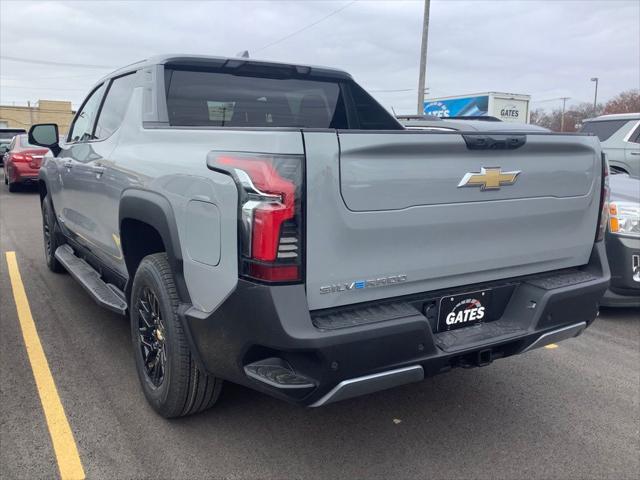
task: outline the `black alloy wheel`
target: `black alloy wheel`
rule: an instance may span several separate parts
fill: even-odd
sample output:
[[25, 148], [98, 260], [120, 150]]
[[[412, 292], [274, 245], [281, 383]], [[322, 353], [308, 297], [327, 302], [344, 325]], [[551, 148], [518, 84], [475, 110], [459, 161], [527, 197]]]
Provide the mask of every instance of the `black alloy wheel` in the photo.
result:
[[163, 321], [159, 301], [155, 293], [147, 286], [145, 286], [138, 300], [137, 308], [138, 314], [139, 344], [146, 375], [151, 383], [156, 387], [160, 387], [165, 377], [167, 358], [166, 330]]

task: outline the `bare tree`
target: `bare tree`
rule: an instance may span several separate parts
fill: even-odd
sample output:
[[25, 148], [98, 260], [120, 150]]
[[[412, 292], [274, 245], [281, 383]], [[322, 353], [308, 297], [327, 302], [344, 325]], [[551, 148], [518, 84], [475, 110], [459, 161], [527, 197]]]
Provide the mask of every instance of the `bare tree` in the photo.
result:
[[622, 92], [612, 99], [607, 102], [603, 111], [604, 114], [626, 113], [633, 113], [640, 112], [640, 90], [636, 89], [626, 91]]
[[[633, 113], [640, 112], [640, 90], [636, 89], [626, 91], [622, 92], [610, 100], [604, 105], [598, 104], [594, 113], [593, 103], [585, 102], [569, 106], [565, 113], [564, 132], [576, 132], [581, 126], [584, 120], [601, 114], [627, 113]], [[549, 112], [543, 109], [532, 110], [530, 116], [530, 123], [548, 128], [554, 131], [560, 131], [562, 111], [559, 107]]]
[[[582, 122], [586, 119], [594, 116], [593, 105], [587, 101], [579, 104], [569, 106], [565, 112], [564, 132], [576, 132], [581, 126]], [[555, 131], [560, 131], [561, 127], [561, 122], [562, 112], [560, 107], [549, 112], [542, 109], [536, 109], [531, 112], [531, 123], [545, 127]], [[597, 104], [597, 111], [602, 111], [604, 107], [600, 104]]]

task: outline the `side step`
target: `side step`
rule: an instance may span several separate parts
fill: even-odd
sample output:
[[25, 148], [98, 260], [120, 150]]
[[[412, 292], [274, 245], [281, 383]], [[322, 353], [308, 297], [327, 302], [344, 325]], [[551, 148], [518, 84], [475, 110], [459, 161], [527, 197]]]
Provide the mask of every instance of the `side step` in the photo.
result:
[[124, 315], [127, 308], [127, 304], [123, 293], [114, 285], [105, 283], [101, 278], [99, 273], [94, 269], [85, 261], [75, 255], [73, 249], [68, 245], [62, 245], [56, 249], [55, 254], [56, 258], [65, 268], [82, 286], [94, 299], [97, 303], [117, 313]]
[[310, 389], [316, 386], [312, 380], [303, 375], [296, 373], [288, 363], [279, 358], [269, 358], [244, 366], [245, 374], [249, 377], [266, 384], [279, 389]]

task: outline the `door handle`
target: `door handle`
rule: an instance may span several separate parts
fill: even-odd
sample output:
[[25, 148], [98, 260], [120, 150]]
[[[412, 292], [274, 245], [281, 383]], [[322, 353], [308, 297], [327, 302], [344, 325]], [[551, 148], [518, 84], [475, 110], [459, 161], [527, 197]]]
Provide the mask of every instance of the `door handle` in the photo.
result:
[[92, 173], [94, 173], [97, 179], [100, 179], [103, 174], [106, 168], [98, 164], [97, 165], [91, 166], [90, 169]]
[[73, 165], [73, 162], [69, 160], [63, 163], [64, 168], [69, 169], [71, 169]]
[[631, 155], [640, 155], [640, 152], [630, 152]]

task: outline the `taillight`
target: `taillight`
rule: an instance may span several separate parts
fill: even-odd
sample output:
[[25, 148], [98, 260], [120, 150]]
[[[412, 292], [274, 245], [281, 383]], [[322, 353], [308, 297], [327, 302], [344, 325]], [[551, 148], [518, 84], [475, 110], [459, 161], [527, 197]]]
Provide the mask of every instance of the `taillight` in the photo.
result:
[[32, 159], [31, 155], [27, 154], [21, 154], [15, 153], [11, 155], [11, 159], [14, 161], [21, 162], [30, 162]]
[[609, 197], [610, 193], [609, 180], [609, 167], [608, 162], [604, 153], [601, 153], [602, 175], [601, 182], [600, 208], [599, 213], [598, 228], [595, 241], [602, 241], [607, 227], [609, 206]]
[[239, 197], [240, 274], [249, 278], [272, 282], [296, 282], [302, 280], [302, 206], [301, 202], [304, 160], [302, 156], [294, 155], [272, 155], [225, 152], [210, 153], [208, 164], [211, 168], [231, 175], [238, 187]]

